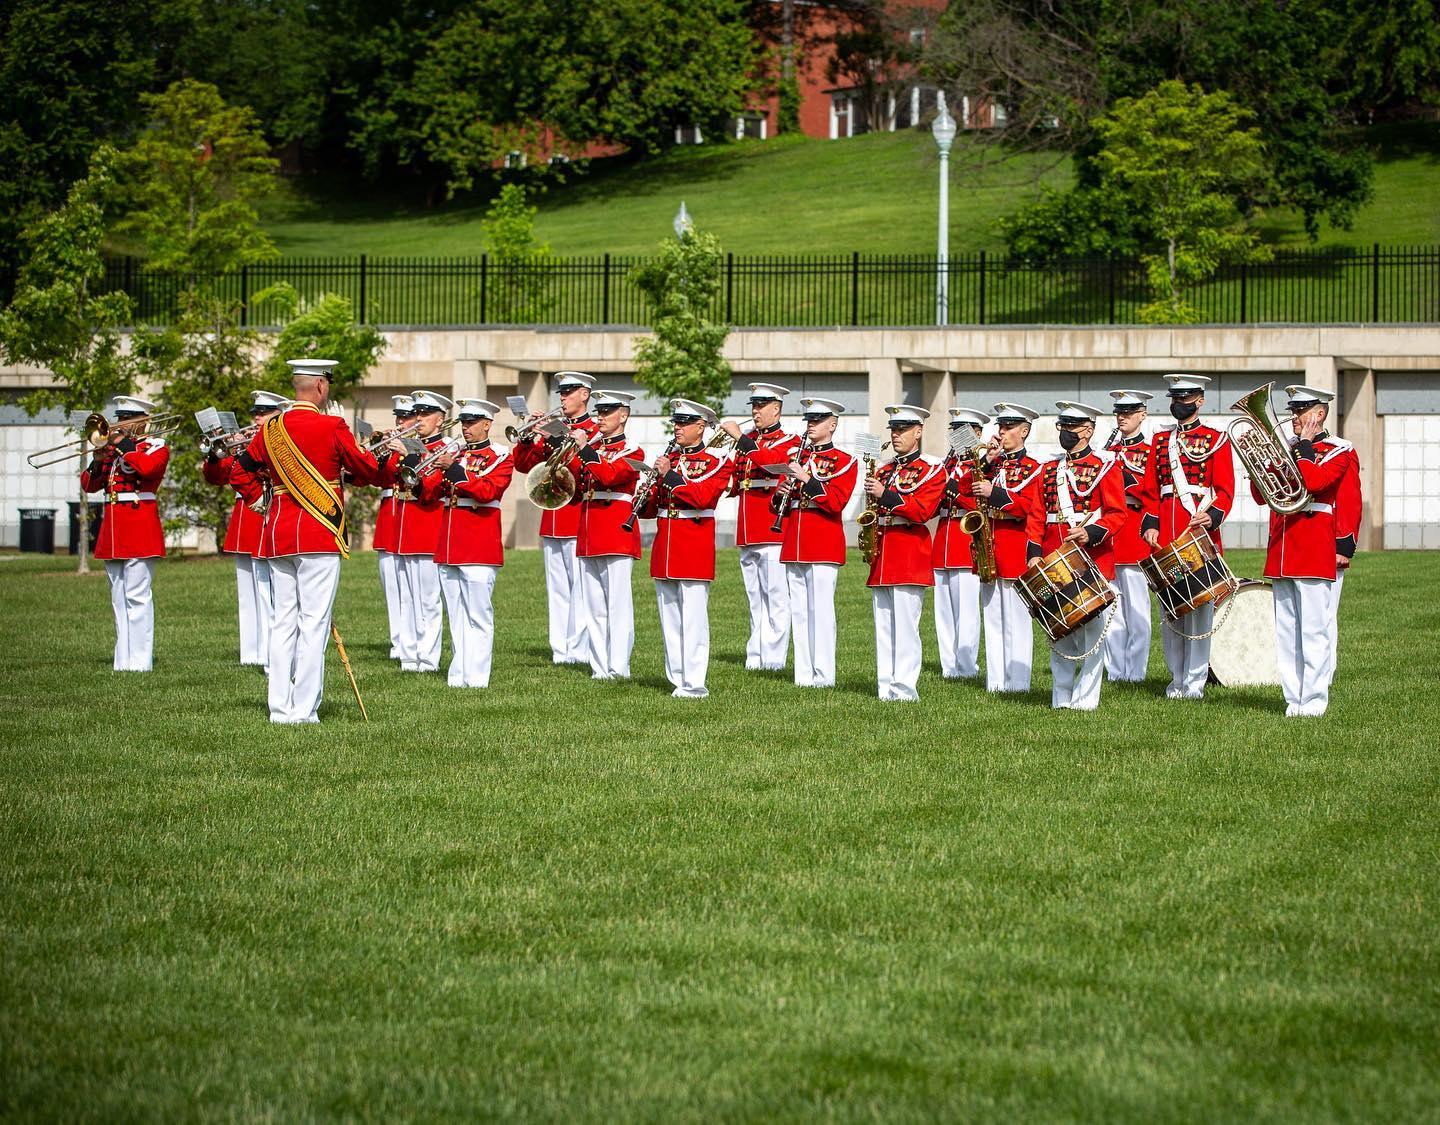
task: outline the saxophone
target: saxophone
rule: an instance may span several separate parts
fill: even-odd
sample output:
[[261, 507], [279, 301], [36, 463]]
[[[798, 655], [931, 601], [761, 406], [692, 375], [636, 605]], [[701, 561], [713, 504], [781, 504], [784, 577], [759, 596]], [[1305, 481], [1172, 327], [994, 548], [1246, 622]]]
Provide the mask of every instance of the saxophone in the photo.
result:
[[[971, 536], [974, 573], [982, 583], [993, 583], [998, 575], [995, 551], [994, 529], [988, 503], [977, 498], [977, 506], [961, 517], [959, 525], [961, 531]], [[976, 445], [967, 452], [972, 464], [972, 473], [977, 479], [984, 474], [984, 447]]]
[[[878, 517], [878, 498], [868, 495], [865, 507], [857, 517], [857, 524], [859, 528], [858, 543], [862, 558], [867, 565], [873, 564], [879, 552]], [[876, 458], [866, 453], [864, 457], [867, 483], [876, 479]]]

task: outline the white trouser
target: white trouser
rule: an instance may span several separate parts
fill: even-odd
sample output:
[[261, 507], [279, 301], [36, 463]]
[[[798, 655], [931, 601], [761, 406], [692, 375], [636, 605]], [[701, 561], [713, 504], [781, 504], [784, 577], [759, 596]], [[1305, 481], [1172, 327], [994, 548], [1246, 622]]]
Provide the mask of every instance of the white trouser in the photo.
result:
[[452, 661], [448, 671], [449, 687], [489, 687], [494, 631], [492, 596], [499, 567], [481, 564], [443, 565], [438, 566], [440, 583], [449, 617], [452, 646]]
[[935, 584], [934, 604], [937, 639], [943, 676], [948, 679], [973, 677], [977, 675], [980, 634], [980, 582], [974, 571], [958, 569], [938, 569], [934, 572]]
[[401, 613], [400, 650], [401, 669], [405, 671], [433, 672], [439, 669], [443, 624], [438, 567], [431, 555], [399, 554], [397, 558], [399, 570]]
[[663, 639], [666, 678], [675, 686], [671, 696], [679, 698], [707, 698], [709, 693], [705, 685], [709, 652], [708, 596], [710, 582], [695, 580], [674, 580], [656, 579], [656, 589]]
[[323, 694], [325, 653], [330, 640], [332, 610], [340, 576], [341, 560], [339, 554], [300, 554], [270, 559], [274, 605], [269, 672], [269, 707], [271, 723], [316, 723]]
[[1330, 616], [1331, 622], [1331, 644], [1332, 682], [1335, 673], [1338, 669], [1338, 625], [1339, 609], [1346, 570], [1337, 570], [1337, 576], [1333, 583], [1332, 596], [1332, 604]]
[[390, 640], [389, 658], [398, 659], [400, 654], [400, 639], [403, 617], [402, 613], [398, 556], [388, 551], [378, 551], [380, 581], [386, 606]]
[[[1208, 674], [1211, 639], [1208, 635], [1213, 627], [1214, 605], [1207, 604], [1181, 617], [1173, 626], [1163, 620], [1161, 628], [1164, 653], [1171, 680], [1166, 692], [1169, 698], [1202, 698]], [[1193, 636], [1203, 636], [1203, 639], [1190, 640], [1180, 636], [1180, 632]]]
[[1031, 679], [1034, 639], [1031, 617], [1017, 591], [1015, 580], [999, 579], [992, 583], [981, 584], [986, 654], [987, 690], [994, 692], [1028, 692]]
[[[1108, 612], [1106, 610], [1051, 647], [1050, 662], [1052, 677], [1052, 707], [1089, 711], [1098, 707], [1105, 664], [1104, 646], [1100, 642]], [[1089, 653], [1083, 660], [1066, 659], [1062, 652], [1071, 657]]]
[[920, 623], [924, 598], [924, 587], [916, 585], [877, 586], [871, 589], [875, 628], [878, 699], [889, 701], [918, 701], [917, 684], [922, 662]]
[[1273, 590], [1279, 672], [1282, 690], [1287, 703], [1287, 715], [1317, 716], [1325, 714], [1328, 704], [1328, 693], [1333, 673], [1334, 630], [1332, 582], [1326, 578], [1274, 579]]
[[152, 583], [157, 558], [105, 560], [116, 629], [113, 669], [117, 671], [151, 671], [153, 666], [154, 614]]
[[834, 598], [840, 564], [824, 563], [787, 563], [786, 567], [791, 609], [795, 683], [800, 686], [819, 687], [833, 686], [835, 682], [836, 623], [834, 607]]
[[235, 557], [240, 641], [240, 662], [242, 666], [266, 666], [268, 662], [270, 620], [272, 610], [268, 561], [238, 553]]
[[1104, 644], [1105, 674], [1113, 681], [1143, 681], [1146, 675], [1151, 644], [1151, 623], [1150, 590], [1139, 565], [1121, 565], [1116, 568], [1115, 585], [1119, 592], [1112, 623]]
[[573, 538], [542, 537], [541, 542], [545, 570], [549, 612], [549, 639], [553, 663], [584, 663], [590, 654], [586, 634], [586, 615], [579, 596], [579, 569], [576, 553], [577, 540]]
[[781, 670], [785, 667], [791, 624], [790, 595], [784, 565], [779, 562], [780, 543], [741, 547], [740, 552], [740, 565], [750, 611], [750, 632], [746, 648], [746, 668], [751, 669]]
[[632, 582], [634, 559], [623, 554], [582, 558], [578, 561], [579, 583], [576, 600], [583, 604], [582, 614], [586, 624], [584, 639], [593, 679], [628, 679], [634, 640], [634, 620]]

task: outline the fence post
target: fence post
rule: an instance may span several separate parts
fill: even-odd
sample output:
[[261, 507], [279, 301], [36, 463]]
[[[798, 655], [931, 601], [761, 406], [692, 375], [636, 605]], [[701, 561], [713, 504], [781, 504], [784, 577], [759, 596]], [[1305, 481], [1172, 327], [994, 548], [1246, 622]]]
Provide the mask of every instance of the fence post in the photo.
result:
[[138, 317], [143, 315], [140, 301], [132, 291], [132, 271], [133, 259], [128, 253], [123, 259], [122, 286], [126, 294], [130, 297], [134, 304], [134, 315]]
[[1247, 267], [1246, 262], [1242, 260], [1240, 264], [1240, 294], [1239, 323], [1243, 325], [1247, 322]]
[[479, 323], [483, 324], [487, 323], [487, 300], [488, 278], [488, 253], [482, 253], [480, 268], [480, 302]]
[[1372, 323], [1378, 324], [1380, 320], [1380, 245], [1377, 241], [1373, 244], [1372, 261]]
[[858, 326], [858, 315], [859, 297], [858, 293], [859, 277], [859, 261], [860, 255], [858, 251], [852, 251], [851, 274], [851, 326]]
[[978, 317], [978, 323], [982, 325], [986, 323], [985, 315], [986, 295], [986, 266], [987, 252], [982, 249], [979, 253], [979, 277], [978, 296], [979, 300]]
[[603, 255], [602, 298], [602, 312], [601, 323], [607, 326], [610, 322], [610, 288], [611, 256], [608, 252]]
[[359, 257], [359, 294], [358, 323], [362, 325], [366, 323], [367, 275], [367, 255], [363, 253]]
[[249, 296], [248, 273], [248, 264], [243, 264], [241, 270], [241, 292], [240, 323], [242, 327], [248, 326], [248, 300]]
[[727, 325], [733, 322], [733, 293], [734, 271], [734, 252], [727, 252], [726, 277], [726, 290], [725, 321]]
[[1109, 323], [1113, 326], [1116, 322], [1116, 257], [1113, 251], [1109, 254], [1108, 269], [1108, 291]]

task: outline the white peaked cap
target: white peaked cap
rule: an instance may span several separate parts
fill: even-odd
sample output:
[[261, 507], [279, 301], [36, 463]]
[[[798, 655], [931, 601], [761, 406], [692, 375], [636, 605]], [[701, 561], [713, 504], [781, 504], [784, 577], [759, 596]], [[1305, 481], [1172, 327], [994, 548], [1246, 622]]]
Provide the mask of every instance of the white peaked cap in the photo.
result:
[[274, 409], [288, 407], [293, 401], [274, 392], [263, 390], [251, 391], [252, 409]]
[[968, 422], [973, 425], [983, 426], [990, 421], [990, 416], [980, 411], [968, 408], [958, 407], [950, 407], [949, 413], [952, 426]]
[[1115, 390], [1108, 392], [1113, 401], [1113, 407], [1117, 412], [1122, 408], [1127, 410], [1144, 406], [1153, 398], [1152, 394], [1142, 391], [1141, 390]]
[[406, 394], [391, 396], [394, 404], [393, 413], [399, 413], [412, 411], [414, 404], [413, 396]]
[[1334, 393], [1323, 389], [1300, 385], [1292, 385], [1285, 388], [1290, 404], [1317, 403], [1329, 403], [1336, 397]]
[[637, 396], [635, 393], [625, 391], [600, 389], [595, 391], [591, 403], [592, 407], [597, 408], [607, 406], [624, 407], [629, 408]]
[[595, 381], [595, 377], [586, 373], [572, 370], [564, 370], [556, 373], [554, 377], [554, 388], [558, 390], [578, 386], [593, 388]]
[[913, 424], [922, 423], [930, 416], [930, 411], [924, 408], [902, 404], [894, 404], [883, 407], [889, 418], [889, 424]]
[[717, 423], [719, 419], [715, 411], [706, 405], [688, 400], [676, 398], [671, 401], [672, 418], [683, 416], [692, 416], [700, 418], [708, 424], [713, 425]]
[[1032, 423], [1040, 416], [1037, 412], [1023, 406], [1012, 403], [1000, 402], [993, 405], [994, 416], [998, 420], [1005, 420], [1010, 419]]
[[751, 401], [758, 400], [777, 399], [781, 400], [790, 393], [789, 389], [775, 384], [757, 382], [749, 384], [750, 396]]
[[1086, 404], [1067, 401], [1057, 401], [1055, 405], [1057, 409], [1057, 416], [1060, 421], [1069, 422], [1081, 422], [1085, 421], [1094, 422], [1103, 412]]
[[1170, 393], [1203, 393], [1211, 381], [1207, 376], [1183, 373], [1165, 374], [1163, 378], [1170, 383]]
[[339, 365], [339, 361], [330, 359], [305, 358], [286, 361], [292, 369], [292, 373], [296, 375], [321, 376], [328, 378], [332, 376], [334, 368]]
[[449, 398], [429, 390], [420, 390], [413, 393], [413, 405], [415, 409], [425, 408], [436, 409], [446, 413], [450, 411], [454, 404]]
[[832, 400], [811, 397], [800, 399], [804, 415], [822, 417], [826, 415], [839, 415], [845, 413], [845, 407], [841, 404]]
[[498, 404], [479, 398], [462, 398], [456, 401], [457, 415], [462, 418], [472, 418], [481, 417], [493, 420], [501, 408]]
[[132, 395], [116, 395], [109, 400], [108, 407], [114, 412], [132, 412], [144, 414], [153, 414], [156, 409], [156, 404], [148, 399]]

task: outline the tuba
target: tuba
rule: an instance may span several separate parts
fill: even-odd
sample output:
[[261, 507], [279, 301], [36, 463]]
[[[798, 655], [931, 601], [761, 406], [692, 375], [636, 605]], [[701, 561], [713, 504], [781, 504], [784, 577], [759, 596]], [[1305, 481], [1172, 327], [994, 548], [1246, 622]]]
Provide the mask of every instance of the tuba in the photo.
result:
[[1244, 416], [1233, 420], [1227, 425], [1227, 432], [1248, 475], [1268, 507], [1279, 515], [1291, 514], [1304, 508], [1312, 500], [1288, 441], [1279, 433], [1278, 424], [1271, 419], [1269, 407], [1272, 383], [1267, 383], [1246, 395], [1229, 407]]

